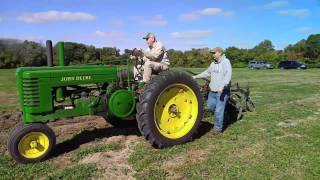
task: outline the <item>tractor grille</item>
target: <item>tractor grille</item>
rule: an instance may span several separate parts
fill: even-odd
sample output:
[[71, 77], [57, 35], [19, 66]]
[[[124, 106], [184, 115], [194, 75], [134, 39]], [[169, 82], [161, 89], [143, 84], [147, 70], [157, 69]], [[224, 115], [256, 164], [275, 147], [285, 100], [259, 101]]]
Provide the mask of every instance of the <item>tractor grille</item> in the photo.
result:
[[40, 105], [40, 100], [39, 83], [39, 79], [37, 78], [24, 78], [23, 81], [23, 90], [24, 102], [24, 106], [31, 107], [39, 107]]

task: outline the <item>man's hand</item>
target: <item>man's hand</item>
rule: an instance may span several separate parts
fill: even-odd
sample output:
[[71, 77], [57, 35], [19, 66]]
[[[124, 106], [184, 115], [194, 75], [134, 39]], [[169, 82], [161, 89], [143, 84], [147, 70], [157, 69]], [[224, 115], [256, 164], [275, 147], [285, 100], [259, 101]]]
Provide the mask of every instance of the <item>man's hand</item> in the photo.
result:
[[132, 60], [137, 60], [137, 57], [132, 55], [131, 54], [129, 58]]
[[143, 49], [134, 49], [131, 55], [137, 57], [143, 57], [144, 55], [143, 51], [141, 50]]
[[224, 88], [222, 87], [220, 88], [219, 88], [217, 92], [222, 93]]

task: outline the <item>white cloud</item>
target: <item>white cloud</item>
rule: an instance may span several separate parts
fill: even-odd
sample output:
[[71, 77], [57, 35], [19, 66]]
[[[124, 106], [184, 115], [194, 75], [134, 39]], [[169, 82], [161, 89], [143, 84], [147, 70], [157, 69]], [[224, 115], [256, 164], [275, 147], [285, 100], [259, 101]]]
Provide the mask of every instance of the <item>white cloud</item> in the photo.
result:
[[300, 28], [296, 28], [295, 31], [302, 34], [310, 34], [317, 33], [317, 29], [310, 27], [298, 27]]
[[141, 16], [130, 16], [129, 19], [135, 21], [142, 21], [144, 18]]
[[112, 38], [119, 37], [123, 37], [126, 35], [122, 32], [106, 32], [98, 30], [96, 31], [95, 31], [94, 35], [100, 37], [105, 37]]
[[45, 41], [47, 39], [43, 36], [39, 36], [29, 35], [20, 35], [16, 36], [3, 36], [0, 38], [11, 39], [17, 39], [23, 41], [25, 40], [37, 42], [41, 43]]
[[178, 39], [203, 39], [209, 37], [212, 33], [211, 31], [195, 30], [191, 31], [177, 32], [170, 33], [172, 34], [169, 35], [173, 38]]
[[287, 7], [289, 4], [290, 3], [286, 0], [279, 0], [277, 1], [273, 1], [269, 3], [264, 5], [263, 8], [268, 9], [275, 9]]
[[167, 22], [161, 15], [157, 15], [159, 16], [156, 16], [150, 19], [146, 19], [144, 20], [144, 24], [150, 25], [154, 25], [163, 26], [167, 24]]
[[112, 20], [111, 23], [112, 26], [121, 27], [125, 25], [124, 21], [120, 20]]
[[167, 25], [167, 21], [164, 19], [162, 15], [157, 15], [153, 17], [148, 19], [149, 18], [145, 18], [141, 16], [132, 16], [128, 18], [131, 20], [136, 21], [142, 24], [146, 25], [163, 26]]
[[189, 13], [185, 13], [180, 15], [179, 18], [180, 19], [184, 21], [193, 21], [198, 19], [204, 16], [230, 16], [234, 14], [234, 12], [230, 11], [225, 11], [220, 8], [204, 8], [206, 9], [197, 10]]
[[223, 13], [222, 9], [218, 8], [207, 8], [203, 9], [198, 12], [200, 15], [209, 16], [215, 16], [220, 14]]
[[182, 14], [180, 15], [180, 19], [186, 21], [191, 21], [199, 19], [201, 17], [197, 14], [193, 13], [188, 13], [190, 14]]
[[304, 32], [312, 30], [312, 28], [310, 27], [298, 27], [300, 28], [294, 29], [298, 32]]
[[300, 17], [304, 17], [309, 15], [310, 13], [311, 12], [307, 9], [290, 9], [288, 10], [282, 10], [277, 12], [279, 15], [286, 16]]
[[166, 40], [162, 42], [166, 45], [166, 46], [168, 49], [185, 50], [191, 50], [193, 48], [201, 48], [208, 47], [208, 44], [204, 42], [198, 41], [184, 41], [170, 40]]
[[22, 21], [28, 23], [44, 23], [58, 21], [93, 21], [97, 18], [96, 17], [90, 14], [82, 12], [77, 12], [59, 11], [47, 11], [45, 12], [29, 13], [21, 15], [17, 17], [17, 20]]

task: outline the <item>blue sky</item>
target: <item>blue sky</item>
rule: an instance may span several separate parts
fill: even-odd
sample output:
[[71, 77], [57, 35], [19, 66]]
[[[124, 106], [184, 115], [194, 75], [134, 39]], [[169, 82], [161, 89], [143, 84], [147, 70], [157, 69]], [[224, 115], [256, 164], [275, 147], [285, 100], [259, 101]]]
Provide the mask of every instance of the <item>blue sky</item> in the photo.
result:
[[250, 48], [265, 39], [271, 39], [277, 49], [281, 49], [304, 38], [307, 38], [309, 34], [320, 33], [320, 0], [309, 0], [305, 1], [297, 0], [262, 0], [258, 1], [250, 0], [179, 0], [167, 0], [150, 2], [149, 0], [39, 0], [6, 0], [0, 2], [0, 38], [13, 38], [33, 40], [39, 42], [45, 43], [45, 40], [50, 39], [56, 42], [61, 40], [79, 42], [99, 47], [106, 46], [115, 46], [121, 49], [137, 47], [146, 47], [142, 37], [146, 32], [154, 32], [159, 40], [163, 42], [168, 49], [172, 48], [184, 50], [194, 48], [221, 46], [225, 48], [231, 46]]

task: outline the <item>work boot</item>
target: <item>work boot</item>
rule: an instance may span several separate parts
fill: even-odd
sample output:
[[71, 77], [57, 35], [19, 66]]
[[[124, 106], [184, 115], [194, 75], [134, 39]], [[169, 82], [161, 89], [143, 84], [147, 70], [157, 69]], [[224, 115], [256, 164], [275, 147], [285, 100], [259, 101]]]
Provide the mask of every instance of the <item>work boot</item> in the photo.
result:
[[218, 135], [222, 134], [222, 130], [217, 129], [213, 128], [212, 133], [214, 135]]

